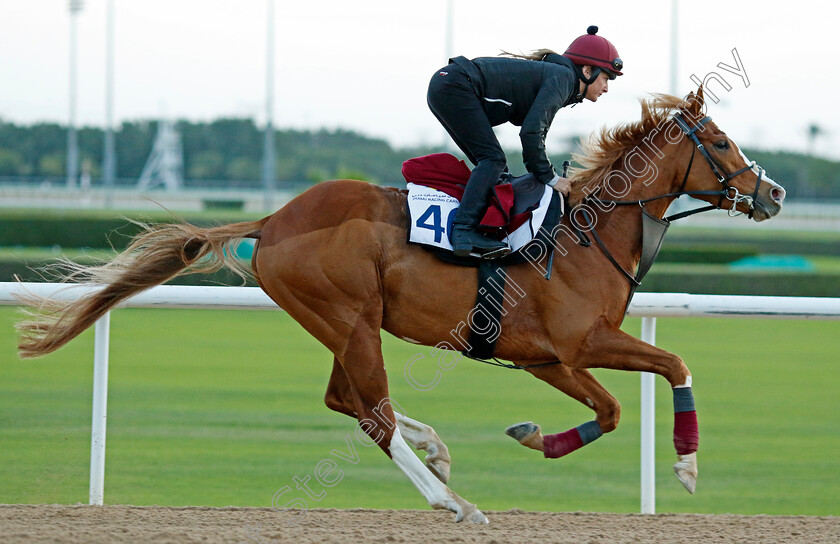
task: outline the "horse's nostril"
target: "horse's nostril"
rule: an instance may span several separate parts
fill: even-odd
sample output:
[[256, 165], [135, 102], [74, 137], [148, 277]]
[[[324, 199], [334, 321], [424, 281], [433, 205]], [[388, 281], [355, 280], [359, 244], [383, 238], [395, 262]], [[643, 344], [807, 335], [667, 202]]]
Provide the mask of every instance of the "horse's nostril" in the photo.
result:
[[784, 200], [785, 196], [785, 191], [781, 188], [773, 188], [770, 192], [770, 196], [775, 202], [780, 203]]

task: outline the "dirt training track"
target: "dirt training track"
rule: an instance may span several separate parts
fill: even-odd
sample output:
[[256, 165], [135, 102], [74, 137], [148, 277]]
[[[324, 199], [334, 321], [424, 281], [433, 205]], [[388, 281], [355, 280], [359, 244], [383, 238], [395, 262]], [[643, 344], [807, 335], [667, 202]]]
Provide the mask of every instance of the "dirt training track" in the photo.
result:
[[295, 525], [291, 525], [295, 518], [268, 508], [157, 507], [62, 505], [0, 505], [0, 540], [6, 544], [28, 543], [206, 543], [263, 544], [286, 543], [420, 543], [439, 542], [503, 544], [518, 542], [589, 544], [706, 542], [723, 543], [840, 543], [840, 517], [707, 515], [678, 514], [662, 515], [524, 512], [520, 511], [488, 512], [490, 525], [454, 524], [452, 513], [435, 511], [389, 510], [311, 510]]

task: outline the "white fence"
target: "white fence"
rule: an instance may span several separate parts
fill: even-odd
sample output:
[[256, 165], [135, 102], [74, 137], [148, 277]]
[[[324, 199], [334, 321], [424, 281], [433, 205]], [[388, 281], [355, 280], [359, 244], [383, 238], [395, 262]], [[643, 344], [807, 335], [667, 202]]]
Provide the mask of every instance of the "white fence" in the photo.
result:
[[[655, 345], [656, 317], [714, 317], [840, 320], [840, 298], [770, 297], [677, 294], [673, 293], [636, 293], [628, 311], [629, 316], [642, 317], [642, 340]], [[277, 309], [276, 305], [257, 287], [245, 287], [159, 286], [135, 296], [119, 307], [202, 309]], [[109, 332], [110, 314], [106, 315], [95, 324], [94, 373], [91, 447], [90, 504], [103, 505], [104, 485], [105, 437], [106, 432]], [[654, 430], [654, 374], [641, 373], [641, 513], [655, 513]], [[0, 283], [0, 305], [19, 305], [13, 294], [29, 292], [36, 295], [74, 300], [88, 289], [58, 284], [34, 283]]]

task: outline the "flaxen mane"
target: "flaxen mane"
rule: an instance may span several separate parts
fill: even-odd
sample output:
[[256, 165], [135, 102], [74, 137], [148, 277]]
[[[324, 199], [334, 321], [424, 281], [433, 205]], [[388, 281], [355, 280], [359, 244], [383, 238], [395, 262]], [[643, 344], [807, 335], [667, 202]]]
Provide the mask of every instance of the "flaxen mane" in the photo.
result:
[[641, 144], [646, 136], [661, 122], [666, 119], [676, 110], [685, 107], [688, 103], [683, 99], [664, 94], [654, 94], [651, 99], [641, 100], [642, 114], [640, 121], [622, 124], [610, 129], [604, 128], [591, 136], [587, 142], [583, 142], [583, 153], [573, 155], [574, 160], [583, 166], [579, 169], [574, 169], [571, 175], [572, 181], [572, 188], [570, 197], [572, 205], [576, 205], [587, 195], [596, 194], [603, 188], [610, 172], [622, 166], [624, 158], [635, 148]]

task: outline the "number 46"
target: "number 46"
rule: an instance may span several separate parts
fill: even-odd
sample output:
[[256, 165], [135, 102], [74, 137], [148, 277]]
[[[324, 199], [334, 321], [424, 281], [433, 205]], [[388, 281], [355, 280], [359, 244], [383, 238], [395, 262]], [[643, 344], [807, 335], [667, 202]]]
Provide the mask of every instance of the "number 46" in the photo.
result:
[[452, 226], [457, 208], [453, 208], [448, 215], [445, 228], [441, 223], [442, 215], [442, 211], [440, 205], [430, 205], [424, 213], [417, 219], [416, 224], [417, 228], [425, 228], [434, 231], [434, 239], [435, 243], [440, 243], [443, 234], [451, 231]]

